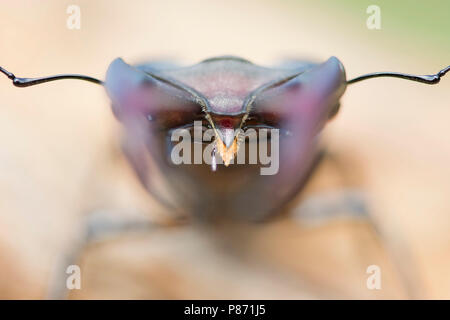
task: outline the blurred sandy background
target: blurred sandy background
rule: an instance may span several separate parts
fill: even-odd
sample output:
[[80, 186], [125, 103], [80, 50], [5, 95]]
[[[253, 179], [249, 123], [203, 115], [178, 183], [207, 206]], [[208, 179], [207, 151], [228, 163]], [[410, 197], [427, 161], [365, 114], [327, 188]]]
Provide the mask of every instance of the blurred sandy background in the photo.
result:
[[[450, 125], [450, 78], [445, 78], [439, 86], [429, 86], [392, 79], [376, 79], [349, 87], [342, 101], [341, 112], [325, 131], [325, 140], [350, 174], [357, 170], [364, 177], [358, 185], [369, 194], [374, 219], [383, 231], [383, 241], [360, 221], [339, 221], [312, 228], [284, 220], [246, 230], [245, 250], [250, 253], [232, 259], [211, 244], [207, 235], [193, 228], [157, 232], [153, 235], [121, 239], [89, 249], [83, 261], [83, 289], [74, 296], [85, 298], [216, 298], [227, 297], [311, 298], [320, 297], [387, 298], [410, 297], [404, 287], [414, 287], [414, 298], [450, 298]], [[260, 64], [269, 64], [285, 57], [303, 57], [323, 60], [334, 54], [345, 64], [348, 78], [373, 71], [400, 71], [419, 74], [434, 73], [450, 63], [450, 4], [445, 1], [342, 1], [249, 1], [16, 1], [1, 1], [0, 40], [0, 65], [20, 76], [29, 77], [65, 73], [79, 73], [103, 78], [109, 63], [118, 56], [130, 63], [166, 56], [189, 64], [214, 55], [231, 54], [241, 56]], [[164, 210], [144, 193], [118, 151], [120, 129], [111, 114], [107, 97], [101, 87], [77, 81], [63, 81], [25, 89], [16, 88], [3, 76], [0, 86], [0, 298], [45, 298], [59, 258], [77, 237], [83, 216], [95, 208], [146, 212], [155, 219], [164, 219]], [[379, 293], [365, 289], [365, 268], [372, 263], [382, 265], [383, 288]], [[381, 6], [382, 30], [368, 30], [366, 9], [371, 3]], [[71, 3], [81, 7], [81, 30], [66, 29], [67, 8]], [[334, 179], [324, 168], [323, 179]], [[399, 284], [407, 277], [409, 285]]]

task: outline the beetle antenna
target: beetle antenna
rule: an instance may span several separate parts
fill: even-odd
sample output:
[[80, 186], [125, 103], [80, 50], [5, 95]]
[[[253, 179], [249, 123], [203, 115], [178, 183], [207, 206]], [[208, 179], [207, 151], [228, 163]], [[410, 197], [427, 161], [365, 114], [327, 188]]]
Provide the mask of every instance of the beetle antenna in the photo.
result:
[[351, 84], [357, 82], [373, 78], [382, 77], [391, 77], [404, 79], [423, 83], [428, 84], [435, 84], [439, 83], [441, 79], [446, 73], [450, 71], [450, 66], [443, 69], [436, 74], [432, 75], [413, 75], [401, 73], [389, 72], [379, 72], [367, 74], [357, 77], [347, 81], [347, 84]]
[[18, 87], [27, 87], [47, 82], [66, 79], [74, 79], [87, 81], [98, 84], [103, 85], [103, 81], [97, 79], [92, 77], [82, 75], [74, 74], [70, 74], [56, 75], [47, 77], [35, 78], [21, 78], [17, 77], [12, 73], [1, 67], [0, 68], [0, 72], [6, 75], [10, 79], [12, 80], [14, 85]]

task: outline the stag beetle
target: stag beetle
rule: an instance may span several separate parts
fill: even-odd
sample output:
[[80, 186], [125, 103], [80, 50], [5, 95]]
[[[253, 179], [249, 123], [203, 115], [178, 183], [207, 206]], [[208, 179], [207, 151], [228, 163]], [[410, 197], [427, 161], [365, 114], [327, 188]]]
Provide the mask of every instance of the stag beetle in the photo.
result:
[[[155, 62], [132, 66], [127, 64], [120, 58], [113, 61], [108, 68], [105, 81], [78, 74], [69, 74], [38, 78], [20, 78], [0, 67], [1, 71], [18, 87], [26, 87], [57, 80], [68, 79], [84, 80], [104, 86], [111, 101], [114, 115], [124, 126], [126, 135], [124, 150], [140, 181], [150, 193], [172, 209], [199, 216], [212, 217], [229, 216], [254, 219], [265, 218], [286, 204], [301, 188], [318, 159], [317, 139], [326, 122], [335, 116], [339, 109], [339, 100], [349, 84], [377, 77], [393, 77], [435, 85], [450, 69], [450, 65], [434, 75], [421, 76], [389, 72], [370, 73], [347, 81], [344, 67], [338, 59], [333, 57], [322, 63], [295, 62], [271, 68], [263, 67], [241, 58], [232, 56], [222, 56], [208, 59], [192, 66], [184, 67]], [[239, 150], [247, 149], [245, 131], [250, 129], [260, 131], [264, 129], [277, 129], [278, 144], [270, 153], [277, 153], [279, 163], [274, 174], [262, 174], [261, 168], [264, 164], [231, 164]], [[181, 129], [185, 132], [196, 131], [199, 127], [201, 131], [212, 130], [211, 162], [175, 165], [169, 155], [176, 146], [171, 138], [174, 130]], [[197, 141], [192, 148], [205, 149], [204, 141]], [[154, 178], [158, 173], [162, 178], [156, 183]]]

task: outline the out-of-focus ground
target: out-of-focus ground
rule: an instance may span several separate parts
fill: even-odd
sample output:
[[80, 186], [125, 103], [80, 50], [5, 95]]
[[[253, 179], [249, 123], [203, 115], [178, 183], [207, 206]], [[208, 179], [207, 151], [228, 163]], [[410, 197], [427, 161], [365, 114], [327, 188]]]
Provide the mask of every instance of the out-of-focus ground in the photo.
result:
[[[324, 140], [340, 163], [326, 164], [308, 189], [312, 193], [358, 186], [369, 194], [372, 215], [383, 235], [375, 233], [365, 221], [341, 220], [310, 227], [286, 218], [237, 232], [235, 243], [223, 243], [214, 232], [200, 227], [159, 229], [153, 233], [118, 238], [86, 249], [82, 261], [82, 290], [75, 292], [72, 297], [93, 298], [119, 297], [124, 298], [319, 298], [324, 297], [399, 298], [403, 297], [450, 298], [450, 165], [450, 77], [437, 86], [429, 86], [392, 79], [377, 79], [350, 86], [343, 99], [341, 111], [325, 130]], [[400, 71], [423, 74], [436, 72], [450, 63], [450, 8], [444, 1], [418, 2], [396, 0], [396, 6], [381, 0], [382, 30], [367, 30], [366, 25], [368, 1], [343, 1], [341, 5], [326, 1], [297, 2], [255, 1], [78, 1], [15, 1], [1, 3], [0, 38], [0, 65], [20, 76], [36, 76], [72, 72], [103, 78], [109, 63], [118, 56], [131, 63], [150, 58], [167, 57], [191, 64], [213, 55], [234, 54], [265, 65], [285, 57], [303, 57], [323, 60], [334, 54], [344, 63], [349, 78], [372, 71]], [[98, 209], [146, 213], [154, 219], [164, 220], [164, 210], [144, 193], [119, 152], [120, 130], [110, 111], [108, 99], [101, 87], [77, 81], [58, 82], [26, 89], [15, 88], [2, 76], [0, 85], [0, 298], [44, 298], [62, 256], [77, 238], [86, 212]], [[380, 265], [382, 273], [382, 290], [369, 291], [366, 287], [366, 267], [372, 264]], [[66, 29], [66, 7], [75, 3], [81, 7], [81, 30]], [[336, 166], [345, 168], [347, 178], [336, 178]]]

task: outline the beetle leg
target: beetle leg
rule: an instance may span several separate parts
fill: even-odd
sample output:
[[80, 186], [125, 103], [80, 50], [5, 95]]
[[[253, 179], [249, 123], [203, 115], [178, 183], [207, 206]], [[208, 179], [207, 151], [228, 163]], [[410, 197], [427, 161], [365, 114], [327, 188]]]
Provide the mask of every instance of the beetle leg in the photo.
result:
[[402, 237], [397, 234], [394, 236], [382, 225], [378, 224], [370, 213], [367, 197], [361, 190], [355, 189], [343, 189], [339, 191], [327, 192], [310, 196], [293, 212], [293, 217], [299, 221], [302, 225], [313, 227], [318, 227], [335, 221], [339, 219], [346, 219], [350, 220], [359, 219], [370, 226], [377, 236], [379, 243], [386, 249], [394, 264], [399, 272], [403, 284], [409, 297], [413, 299], [422, 296], [423, 288], [411, 250], [408, 244]]
[[66, 284], [67, 278], [71, 275], [66, 273], [68, 266], [79, 264], [80, 258], [82, 253], [88, 246], [99, 243], [117, 237], [128, 234], [133, 234], [141, 232], [147, 232], [162, 227], [168, 226], [154, 222], [142, 215], [125, 216], [115, 212], [98, 210], [92, 212], [86, 216], [80, 231], [79, 236], [71, 247], [66, 250], [67, 254], [59, 258], [51, 275], [47, 296], [50, 299], [66, 299], [68, 295], [69, 291]]
[[368, 208], [366, 196], [361, 190], [355, 189], [342, 189], [344, 190], [326, 192], [311, 196], [305, 199], [293, 213], [293, 217], [298, 220], [307, 225], [320, 225], [336, 219], [361, 219], [369, 221], [372, 224]]

